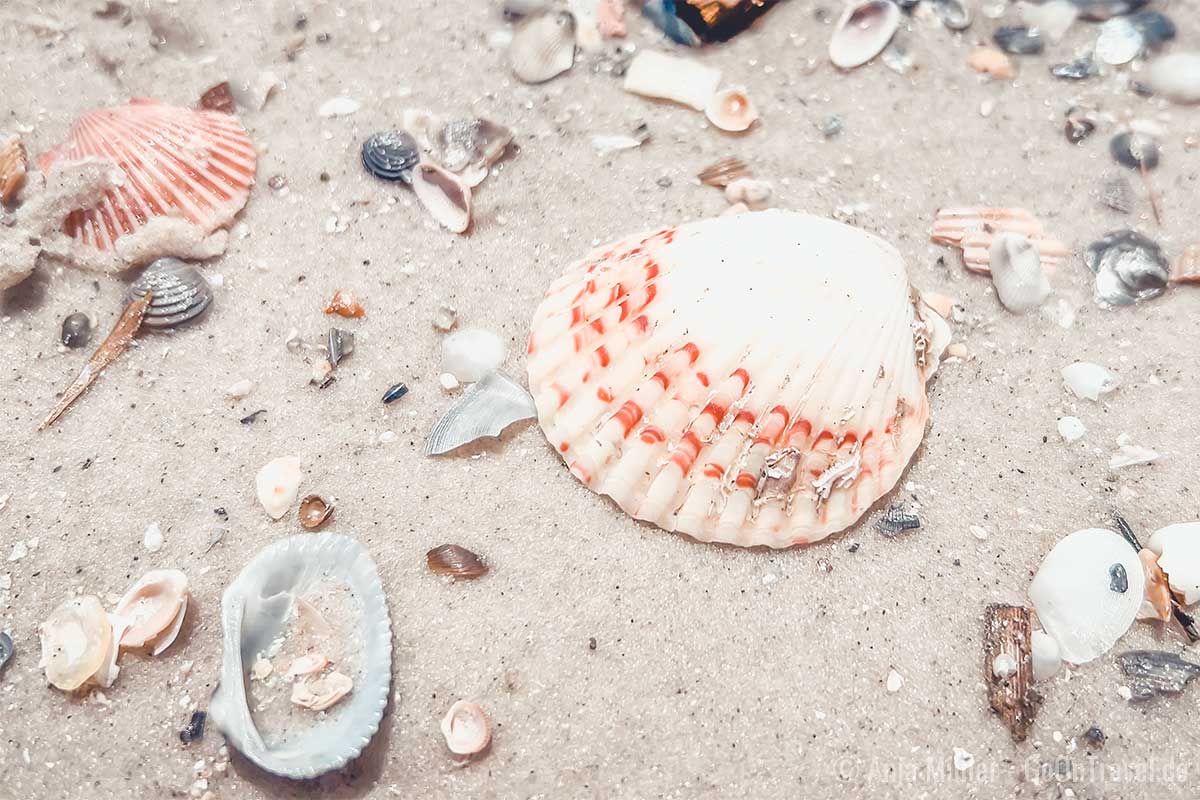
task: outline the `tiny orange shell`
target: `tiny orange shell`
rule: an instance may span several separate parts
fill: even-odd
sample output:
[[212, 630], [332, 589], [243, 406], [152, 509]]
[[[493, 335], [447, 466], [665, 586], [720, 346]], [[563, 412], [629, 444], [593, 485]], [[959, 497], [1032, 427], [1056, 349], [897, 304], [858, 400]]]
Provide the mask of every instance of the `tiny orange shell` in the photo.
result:
[[336, 314], [345, 318], [360, 318], [365, 316], [365, 310], [357, 301], [356, 297], [351, 291], [344, 289], [338, 289], [324, 308], [324, 314]]
[[318, 494], [309, 494], [302, 499], [299, 506], [298, 515], [301, 526], [307, 530], [317, 530], [331, 518], [335, 507]]
[[1015, 75], [1015, 69], [1012, 61], [1003, 51], [992, 47], [983, 46], [975, 48], [968, 56], [967, 63], [974, 71], [986, 74], [995, 80], [1011, 80]]
[[479, 555], [458, 545], [452, 544], [445, 544], [428, 551], [426, 555], [427, 564], [430, 570], [438, 574], [449, 575], [455, 578], [466, 579], [472, 579], [480, 577], [488, 572], [488, 567]]
[[26, 153], [19, 137], [14, 134], [0, 146], [0, 202], [6, 204], [11, 203], [24, 183], [26, 174]]

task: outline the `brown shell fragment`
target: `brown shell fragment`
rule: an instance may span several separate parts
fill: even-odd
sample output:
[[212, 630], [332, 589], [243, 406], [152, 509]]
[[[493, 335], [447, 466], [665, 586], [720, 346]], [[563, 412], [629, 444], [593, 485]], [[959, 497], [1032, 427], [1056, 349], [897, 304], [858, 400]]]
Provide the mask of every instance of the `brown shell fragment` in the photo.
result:
[[1176, 283], [1182, 283], [1187, 282], [1200, 283], [1200, 243], [1195, 243], [1186, 247], [1183, 252], [1175, 261], [1172, 266], [1170, 280]]
[[301, 525], [305, 530], [314, 531], [323, 526], [331, 517], [334, 511], [334, 506], [318, 494], [309, 494], [302, 499], [299, 506], [298, 517]]
[[325, 314], [336, 314], [345, 318], [360, 318], [365, 316], [365, 310], [357, 301], [356, 297], [351, 291], [344, 289], [338, 289], [323, 310]]
[[237, 109], [228, 80], [212, 86], [201, 95], [197, 108], [203, 110], [215, 111], [228, 114], [234, 114]]
[[0, 145], [0, 203], [8, 204], [14, 201], [17, 193], [23, 185], [25, 180], [27, 164], [27, 158], [25, 150], [19, 136], [13, 135]]
[[990, 252], [995, 236], [1002, 233], [1012, 233], [1024, 236], [1037, 248], [1043, 270], [1050, 273], [1071, 254], [1066, 245], [1048, 235], [1043, 224], [1028, 211], [1017, 208], [960, 207], [938, 209], [930, 239], [934, 243], [956, 247], [961, 250], [964, 266], [970, 271], [982, 274], [990, 274]]
[[427, 564], [430, 570], [441, 575], [449, 575], [457, 579], [474, 579], [485, 575], [488, 571], [488, 567], [479, 555], [456, 544], [445, 544], [429, 550], [426, 555]]
[[746, 164], [736, 157], [726, 157], [702, 169], [697, 176], [704, 184], [722, 189], [738, 178], [752, 177], [752, 173]]
[[1143, 548], [1138, 554], [1146, 573], [1147, 580], [1145, 593], [1147, 602], [1152, 607], [1157, 619], [1163, 622], [1167, 622], [1171, 620], [1173, 613], [1172, 599], [1167, 577], [1158, 563], [1158, 556], [1151, 550]]
[[[1041, 696], [1033, 687], [1031, 611], [1026, 607], [998, 604], [991, 604], [986, 608], [984, 628], [984, 658], [983, 665], [991, 706], [1001, 717], [1010, 731], [1013, 740], [1019, 742], [1025, 740], [1042, 700]], [[1012, 669], [1004, 669], [1000, 666], [1006, 663]]]

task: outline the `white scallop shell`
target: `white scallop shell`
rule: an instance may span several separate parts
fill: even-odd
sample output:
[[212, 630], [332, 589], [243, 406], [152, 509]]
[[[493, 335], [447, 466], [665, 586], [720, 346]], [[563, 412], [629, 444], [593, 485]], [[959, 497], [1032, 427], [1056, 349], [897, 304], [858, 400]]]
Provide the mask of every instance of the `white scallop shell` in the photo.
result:
[[1155, 532], [1147, 543], [1147, 547], [1158, 556], [1158, 565], [1166, 575], [1170, 588], [1183, 596], [1186, 606], [1200, 602], [1200, 522], [1170, 524]]
[[896, 483], [922, 438], [929, 411], [925, 387], [947, 338], [947, 325], [914, 295], [900, 253], [876, 236], [831, 220], [798, 213], [768, 211], [705, 220], [628, 238], [601, 248], [573, 266], [550, 287], [533, 320], [528, 353], [529, 384], [545, 435], [581, 481], [598, 493], [609, 495], [630, 515], [701, 540], [778, 547], [811, 542], [848, 527]]
[[[1128, 629], [1136, 617], [1145, 594], [1145, 572], [1136, 551], [1117, 533], [1104, 529], [1087, 529], [1072, 533], [1060, 541], [1045, 558], [1034, 577], [1028, 593], [1042, 626], [1058, 642], [1063, 660], [1076, 664], [1086, 663], [1106, 653]], [[1125, 591], [1114, 591], [1112, 571], [1118, 564], [1123, 571], [1126, 583]]]
[[890, 42], [899, 26], [901, 15], [899, 7], [889, 0], [857, 0], [848, 4], [836, 25], [829, 47], [829, 57], [833, 64], [841, 69], [851, 69], [867, 63], [880, 53]]
[[[290, 536], [265, 547], [243, 570], [223, 595], [224, 657], [221, 680], [211, 699], [210, 718], [233, 746], [254, 763], [272, 773], [294, 779], [311, 778], [344, 766], [362, 752], [378, 729], [389, 695], [391, 679], [391, 626], [385, 595], [374, 563], [363, 545], [345, 536], [325, 533]], [[256, 729], [247, 704], [246, 679], [256, 654], [266, 650], [282, 631], [294, 601], [323, 579], [344, 582], [361, 604], [360, 630], [363, 658], [357, 675], [353, 676], [354, 692], [306, 731], [296, 733], [275, 747], [268, 747]]]

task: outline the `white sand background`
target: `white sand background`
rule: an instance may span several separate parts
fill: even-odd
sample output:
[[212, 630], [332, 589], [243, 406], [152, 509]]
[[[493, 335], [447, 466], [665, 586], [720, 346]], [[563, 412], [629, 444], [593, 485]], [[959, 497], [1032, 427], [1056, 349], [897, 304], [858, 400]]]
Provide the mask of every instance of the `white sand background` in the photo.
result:
[[[0, 131], [22, 130], [34, 154], [60, 141], [78, 112], [144, 95], [187, 106], [211, 83], [274, 71], [287, 85], [262, 109], [239, 114], [261, 152], [257, 184], [227, 253], [204, 269], [225, 279], [204, 322], [171, 334], [146, 334], [52, 430], [33, 432], [88, 353], [59, 349], [59, 321], [75, 310], [98, 318], [97, 342], [118, 316], [126, 284], [116, 278], [47, 268], [1, 299], [0, 559], [16, 541], [39, 540], [24, 559], [0, 566], [13, 582], [0, 614], [19, 651], [0, 679], [0, 798], [168, 798], [191, 792], [196, 761], [214, 759], [223, 740], [215, 728], [187, 747], [177, 737], [193, 708], [206, 708], [221, 662], [221, 591], [262, 546], [300, 530], [294, 516], [272, 523], [254, 499], [254, 472], [273, 456], [299, 455], [307, 467], [303, 488], [337, 500], [331, 530], [359, 538], [374, 554], [390, 598], [395, 633], [393, 703], [368, 753], [344, 774], [306, 785], [271, 778], [239, 758], [208, 783], [216, 798], [353, 797], [995, 797], [1193, 798], [1200, 783], [1200, 689], [1140, 707], [1125, 703], [1112, 654], [1042, 686], [1047, 699], [1028, 741], [1017, 746], [987, 705], [982, 676], [981, 619], [987, 602], [1019, 601], [1042, 556], [1059, 537], [1122, 511], [1140, 534], [1197, 516], [1199, 289], [1181, 288], [1140, 307], [1105, 312], [1091, 303], [1091, 278], [1077, 256], [1054, 276], [1056, 297], [1078, 312], [1067, 331], [1046, 314], [1012, 317], [998, 305], [988, 279], [965, 274], [953, 253], [926, 241], [935, 208], [953, 203], [1027, 206], [1077, 252], [1110, 229], [1137, 225], [1173, 254], [1200, 235], [1200, 152], [1185, 152], [1184, 135], [1200, 133], [1200, 112], [1137, 97], [1110, 78], [1075, 84], [1051, 80], [1046, 67], [1091, 42], [1096, 28], [1082, 23], [1045, 55], [1021, 59], [1016, 81], [989, 84], [965, 68], [966, 52], [1000, 23], [982, 17], [962, 36], [920, 19], [904, 23], [921, 69], [902, 78], [878, 63], [840, 75], [823, 58], [831, 27], [816, 21], [811, 0], [783, 2], [752, 32], [696, 55], [746, 86], [762, 110], [762, 127], [740, 138], [713, 131], [699, 113], [630, 96], [586, 60], [543, 87], [516, 83], [487, 37], [506, 25], [484, 0], [411, 0], [402, 3], [134, 2], [130, 24], [93, 17], [90, 3], [8, 1], [0, 5]], [[429, 324], [440, 302], [457, 305], [462, 324], [492, 328], [509, 344], [508, 372], [523, 378], [526, 326], [545, 285], [594, 242], [722, 211], [720, 193], [693, 180], [698, 168], [733, 153], [775, 184], [775, 205], [822, 214], [862, 202], [856, 223], [893, 241], [907, 258], [915, 286], [957, 296], [967, 311], [955, 334], [972, 358], [943, 367], [932, 390], [932, 427], [894, 499], [919, 502], [924, 528], [890, 541], [871, 528], [879, 507], [848, 532], [809, 548], [775, 553], [700, 545], [635, 522], [576, 483], [534, 425], [517, 426], [502, 442], [434, 461], [419, 454], [423, 436], [451, 400], [437, 385], [440, 335]], [[181, 640], [160, 659], [126, 655], [108, 706], [49, 689], [38, 666], [37, 625], [73, 591], [114, 598], [148, 568], [185, 569], [194, 597]], [[358, 164], [362, 138], [395, 125], [406, 106], [487, 116], [515, 128], [520, 151], [478, 190], [475, 230], [463, 238], [437, 228], [403, 188], [372, 180]], [[1168, 131], [1154, 183], [1162, 193], [1166, 224], [1155, 226], [1143, 195], [1129, 217], [1098, 204], [1116, 117], [1159, 120]], [[315, 338], [332, 324], [320, 309], [339, 286], [359, 294], [368, 317], [345, 323], [359, 341], [328, 390], [307, 386], [310, 366], [283, 346], [290, 327]], [[496, 724], [492, 753], [463, 768], [447, 757], [437, 722], [456, 698], [481, 702]], [[493, 572], [475, 583], [449, 585], [426, 571], [424, 551], [451, 541], [485, 554]], [[1122, 378], [1120, 390], [1096, 404], [1072, 398], [1058, 371], [1078, 358], [1103, 363]], [[1111, 119], [1079, 147], [1061, 134], [1064, 110], [1086, 100]], [[1112, 474], [1106, 464], [1120, 434], [1163, 453], [1161, 462]], [[598, 157], [591, 136], [626, 132], [644, 119], [653, 139], [638, 151]], [[1180, 44], [1200, 44], [1200, 2], [1155, 2], [1180, 24]], [[1178, 648], [1178, 636], [1139, 622], [1116, 648]], [[352, 117], [320, 119], [316, 108], [339, 94], [363, 103]], [[292, 62], [282, 55], [298, 13], [308, 14], [307, 43]], [[1076, 414], [1090, 431], [1075, 445], [1060, 441], [1055, 420]], [[166, 546], [151, 555], [140, 544], [148, 523], [162, 526]], [[223, 389], [242, 377], [257, 383], [244, 402], [226, 401]], [[1105, 749], [1090, 754], [1080, 736], [1092, 724], [1108, 733]], [[379, 396], [397, 380], [413, 391], [391, 408]], [[836, 113], [846, 129], [825, 141], [816, 126]], [[955, 746], [975, 755], [967, 774], [950, 766]], [[650, 46], [654, 31], [632, 20], [631, 41]], [[884, 688], [892, 667], [905, 679], [898, 693]], [[225, 539], [206, 554], [210, 532], [224, 523]], [[275, 174], [287, 176], [286, 195], [266, 187]], [[237, 421], [260, 407], [268, 411], [252, 426]], [[348, 229], [326, 233], [331, 216]]]

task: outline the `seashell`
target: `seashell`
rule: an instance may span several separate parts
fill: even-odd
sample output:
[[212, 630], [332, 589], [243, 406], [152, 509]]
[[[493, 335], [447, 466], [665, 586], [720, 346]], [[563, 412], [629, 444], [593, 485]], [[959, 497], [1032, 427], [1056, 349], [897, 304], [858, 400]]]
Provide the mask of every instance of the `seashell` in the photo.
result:
[[[485, 175], [488, 168], [502, 157], [513, 138], [513, 130], [484, 118], [455, 119], [441, 125], [431, 135], [430, 152], [441, 165], [451, 172], [461, 173], [469, 169]], [[481, 179], [471, 185], [477, 185]]]
[[485, 575], [488, 571], [488, 567], [479, 555], [458, 545], [452, 544], [445, 544], [429, 550], [426, 555], [427, 566], [432, 571], [441, 575], [448, 575], [454, 578], [473, 579]]
[[361, 103], [351, 97], [341, 96], [335, 96], [322, 103], [317, 112], [320, 117], [325, 118], [334, 118], [352, 115], [358, 111], [361, 107]]
[[704, 42], [726, 41], [752, 25], [756, 19], [775, 5], [776, 0], [684, 0], [645, 0], [639, 3], [642, 13], [674, 41], [685, 46], [697, 46]]
[[1051, 66], [1050, 71], [1054, 77], [1066, 80], [1084, 80], [1096, 76], [1099, 72], [1090, 55], [1079, 58], [1073, 61], [1056, 64]]
[[543, 12], [529, 17], [517, 25], [508, 49], [509, 62], [514, 75], [523, 82], [533, 84], [545, 82], [570, 69], [574, 65], [576, 23], [573, 14], [564, 10]]
[[323, 671], [330, 662], [323, 653], [313, 653], [295, 659], [290, 665], [286, 674], [287, 680], [294, 680], [299, 677], [314, 675]]
[[1042, 700], [1041, 696], [1032, 689], [1034, 674], [1032, 654], [1032, 627], [1030, 610], [1022, 606], [991, 604], [986, 607], [984, 622], [984, 652], [985, 674], [990, 704], [1007, 726], [1014, 741], [1020, 742], [1026, 738]]
[[91, 319], [85, 314], [76, 311], [64, 318], [61, 331], [61, 343], [70, 348], [84, 347], [90, 341], [92, 329]]
[[970, 271], [985, 274], [990, 273], [990, 253], [996, 233], [1013, 233], [1025, 236], [1038, 250], [1044, 270], [1051, 271], [1071, 254], [1064, 244], [1048, 236], [1042, 223], [1024, 209], [1010, 208], [965, 207], [939, 209], [936, 214], [931, 239], [934, 243], [961, 248], [964, 266]]
[[1192, 605], [1200, 602], [1200, 523], [1179, 523], [1164, 527], [1153, 534], [1147, 544], [1147, 548], [1157, 556], [1157, 564], [1166, 575], [1170, 588], [1183, 597], [1184, 605]]
[[1068, 442], [1072, 442], [1076, 441], [1086, 434], [1087, 429], [1083, 422], [1076, 417], [1072, 416], [1064, 416], [1058, 420], [1057, 427], [1058, 431], [1063, 439]]
[[409, 391], [407, 386], [403, 383], [397, 383], [390, 387], [383, 396], [382, 401], [386, 404], [394, 403], [406, 395]]
[[47, 680], [59, 690], [72, 691], [82, 686], [105, 665], [112, 639], [112, 625], [97, 596], [87, 595], [63, 601], [40, 627], [42, 650], [41, 666], [45, 669]]
[[1030, 55], [1043, 53], [1044, 47], [1044, 42], [1039, 31], [1023, 26], [1003, 26], [996, 29], [993, 35], [993, 41], [1006, 53], [1018, 55]]
[[1106, 206], [1121, 213], [1129, 213], [1133, 208], [1135, 201], [1133, 190], [1128, 180], [1120, 175], [1105, 181], [1101, 194], [1101, 201]]
[[914, 67], [916, 62], [911, 53], [908, 45], [898, 33], [881, 53], [880, 58], [884, 65], [897, 74], [904, 75], [909, 73]]
[[1200, 675], [1200, 665], [1183, 659], [1174, 653], [1163, 651], [1150, 651], [1140, 650], [1126, 652], [1118, 655], [1117, 660], [1123, 672], [1129, 678], [1130, 702], [1141, 702], [1162, 695], [1173, 695], [1181, 693], [1191, 681]]
[[233, 115], [236, 111], [236, 106], [229, 82], [225, 81], [211, 87], [201, 95], [197, 107], [202, 110], [214, 111]]
[[966, 29], [970, 26], [972, 19], [971, 11], [963, 0], [933, 0], [933, 10], [944, 26], [953, 31], [961, 31]]
[[1153, 170], [1158, 166], [1160, 158], [1160, 149], [1158, 143], [1151, 137], [1143, 133], [1131, 132], [1125, 132], [1114, 137], [1110, 142], [1110, 152], [1115, 160], [1124, 166], [1144, 170]]
[[1064, 128], [1066, 137], [1071, 144], [1079, 144], [1091, 135], [1096, 130], [1096, 124], [1089, 114], [1076, 107], [1070, 107], [1065, 116], [1065, 124]]
[[15, 651], [12, 639], [6, 632], [0, 631], [0, 670], [1, 672], [11, 659]]
[[1136, 617], [1145, 593], [1145, 573], [1136, 551], [1118, 534], [1106, 529], [1087, 529], [1070, 534], [1059, 542], [1044, 559], [1029, 588], [1029, 597], [1044, 628], [1058, 642], [1063, 660], [1076, 664], [1086, 663], [1106, 653], [1128, 629]]
[[1175, 283], [1190, 282], [1200, 282], [1200, 242], [1186, 247], [1172, 266], [1170, 280]]
[[706, 167], [697, 174], [702, 183], [719, 188], [724, 188], [737, 178], [752, 177], [752, 173], [745, 163], [736, 157], [726, 157]]
[[1142, 446], [1129, 444], [1121, 444], [1115, 454], [1109, 458], [1109, 468], [1114, 470], [1153, 463], [1160, 458], [1160, 454], [1150, 448]]
[[996, 235], [989, 252], [989, 262], [992, 280], [1001, 303], [1010, 311], [1017, 314], [1022, 314], [1039, 306], [1048, 298], [1052, 290], [1043, 270], [1038, 250], [1027, 238], [1019, 234], [1002, 233]]
[[623, 87], [625, 91], [641, 96], [672, 101], [702, 111], [706, 109], [716, 92], [721, 80], [721, 71], [692, 60], [650, 50], [642, 50], [631, 61], [625, 76]]
[[[328, 533], [289, 536], [266, 547], [242, 571], [225, 592], [222, 603], [224, 655], [221, 677], [209, 708], [210, 718], [232, 746], [262, 769], [292, 779], [311, 778], [342, 767], [361, 753], [378, 729], [390, 693], [392, 638], [387, 603], [376, 568], [365, 548], [352, 538]], [[355, 690], [337, 709], [313, 720], [313, 725], [286, 729], [268, 745], [251, 716], [246, 697], [247, 674], [255, 654], [264, 651], [281, 634], [293, 611], [302, 616], [303, 596], [326, 580], [346, 584], [360, 613], [355, 627], [362, 654], [357, 671], [347, 676]]]
[[1102, 394], [1107, 394], [1115, 390], [1120, 384], [1119, 379], [1102, 366], [1088, 362], [1076, 362], [1062, 369], [1061, 373], [1065, 383], [1076, 397], [1097, 401]]
[[732, 132], [740, 132], [746, 130], [759, 119], [758, 111], [742, 87], [728, 87], [715, 93], [711, 98], [705, 110], [706, 117], [713, 125], [722, 130]]
[[306, 530], [317, 530], [330, 519], [334, 511], [334, 506], [318, 494], [309, 494], [300, 501], [298, 515], [301, 526]]
[[381, 179], [390, 181], [401, 180], [411, 184], [412, 178], [412, 171], [420, 161], [420, 151], [414, 138], [406, 132], [393, 130], [373, 134], [364, 141], [361, 150], [361, 160], [364, 167], [369, 173]]
[[901, 15], [899, 7], [889, 0], [856, 0], [847, 5], [835, 27], [829, 47], [829, 59], [839, 69], [850, 69], [863, 65], [875, 58], [888, 44], [898, 29]]
[[441, 722], [441, 729], [448, 748], [453, 754], [461, 756], [473, 756], [486, 750], [491, 741], [491, 724], [484, 710], [478, 705], [470, 701], [458, 700], [449, 710]]
[[1200, 103], [1200, 52], [1174, 52], [1154, 60], [1149, 66], [1145, 74], [1145, 81], [1154, 92], [1180, 104], [1193, 104]]
[[442, 455], [485, 436], [499, 437], [506, 428], [516, 422], [534, 417], [536, 412], [532, 398], [525, 390], [499, 372], [492, 372], [483, 377], [454, 402], [433, 428], [426, 441], [424, 452], [427, 456]]
[[256, 478], [256, 489], [258, 499], [271, 518], [276, 520], [280, 519], [297, 499], [299, 486], [304, 477], [300, 459], [296, 457], [279, 457], [265, 464], [258, 472]]
[[1079, 9], [1079, 17], [1084, 20], [1102, 22], [1111, 18], [1126, 15], [1134, 12], [1146, 5], [1150, 0], [1070, 0]]
[[365, 309], [358, 303], [354, 294], [348, 290], [338, 289], [323, 310], [325, 314], [336, 314], [345, 318], [360, 318], [366, 315]]
[[131, 285], [127, 293], [127, 302], [131, 302], [151, 292], [152, 296], [141, 324], [149, 327], [169, 329], [190, 321], [204, 313], [211, 304], [213, 298], [211, 286], [201, 273], [193, 266], [175, 258], [165, 257], [151, 262]]
[[[782, 547], [814, 541], [853, 524], [875, 501], [892, 489], [922, 438], [929, 410], [925, 387], [949, 338], [948, 326], [913, 295], [900, 254], [870, 234], [827, 219], [779, 210], [702, 220], [605, 245], [572, 266], [552, 284], [533, 319], [528, 349], [529, 380], [544, 433], [578, 479], [598, 493], [608, 495], [631, 516], [706, 541]], [[779, 270], [780, 252], [803, 268]]]
[[596, 7], [597, 23], [598, 30], [604, 38], [621, 38], [627, 35], [627, 27], [624, 17], [625, 10], [623, 0], [599, 0]]
[[505, 17], [511, 19], [519, 19], [528, 15], [541, 13], [549, 10], [552, 6], [551, 0], [503, 0], [502, 10]]
[[206, 711], [196, 710], [192, 714], [187, 725], [179, 734], [180, 741], [185, 745], [203, 738], [204, 726], [207, 716]]
[[1040, 682], [1049, 679], [1060, 671], [1062, 664], [1061, 652], [1057, 641], [1042, 630], [1034, 630], [1031, 635], [1031, 656], [1034, 680]]
[[324, 711], [341, 701], [353, 689], [353, 679], [339, 672], [335, 671], [326, 676], [310, 680], [297, 681], [293, 686], [290, 699], [296, 705], [315, 711]]
[[1154, 242], [1136, 231], [1126, 229], [1111, 232], [1089, 246], [1085, 254], [1085, 263], [1096, 274], [1095, 297], [1098, 302], [1111, 305], [1129, 305], [1156, 297], [1163, 293], [1171, 276], [1170, 264], [1159, 246]]
[[1146, 41], [1142, 33], [1128, 18], [1120, 17], [1106, 21], [1101, 25], [1094, 50], [1094, 55], [1100, 61], [1113, 66], [1126, 64], [1138, 56], [1144, 49]]
[[90, 677], [88, 682], [103, 688], [112, 687], [120, 673], [120, 668], [117, 663], [121, 649], [119, 642], [128, 625], [128, 621], [114, 614], [106, 614], [106, 618], [111, 628], [108, 646], [100, 668]]
[[11, 204], [24, 184], [26, 176], [27, 160], [26, 152], [19, 136], [13, 134], [0, 144], [0, 204]]
[[355, 337], [352, 332], [336, 328], [330, 328], [326, 338], [326, 350], [328, 357], [328, 362], [332, 367], [336, 367], [342, 359], [354, 352], [355, 344]]
[[69, 139], [38, 157], [39, 168], [45, 173], [60, 165], [91, 157], [111, 160], [124, 179], [106, 191], [98, 204], [73, 211], [65, 220], [64, 231], [80, 244], [103, 251], [116, 251], [118, 242], [159, 218], [184, 219], [207, 234], [229, 225], [247, 201], [254, 178], [257, 154], [239, 121], [230, 114], [173, 107], [154, 100], [138, 98], [125, 105], [87, 112], [73, 124]]
[[1061, 41], [1078, 17], [1079, 9], [1069, 0], [1050, 0], [1039, 5], [1024, 3], [1019, 4], [1021, 16], [1026, 25], [1055, 42]]
[[1157, 50], [1177, 36], [1177, 29], [1174, 23], [1166, 16], [1155, 10], [1144, 10], [1128, 16], [1129, 22], [1137, 29], [1142, 36], [1147, 48]]
[[767, 181], [744, 177], [731, 181], [725, 188], [725, 197], [732, 204], [744, 203], [748, 209], [761, 210], [767, 207], [772, 193], [772, 185]]
[[1158, 562], [1158, 557], [1152, 549], [1144, 548], [1138, 554], [1146, 574], [1146, 594], [1138, 615], [1141, 619], [1157, 619], [1163, 622], [1169, 622], [1173, 615], [1173, 608], [1171, 592], [1168, 580]]
[[140, 648], [149, 647], [154, 655], [160, 654], [175, 640], [182, 625], [189, 599], [188, 582], [185, 574], [178, 570], [153, 570], [144, 575], [123, 596], [114, 609], [114, 614], [123, 619], [127, 626], [119, 638], [120, 646], [124, 648]]
[[453, 333], [444, 338], [442, 344], [442, 363], [443, 371], [451, 374], [462, 383], [468, 383], [480, 380], [485, 375], [498, 369], [503, 363], [506, 357], [505, 344], [494, 334], [487, 330], [467, 328]]
[[471, 189], [453, 174], [432, 163], [422, 162], [413, 172], [412, 186], [418, 199], [426, 209], [443, 227], [460, 234], [466, 231], [471, 221]]
[[1015, 77], [1016, 71], [1011, 59], [1002, 51], [994, 47], [982, 46], [973, 49], [968, 55], [967, 64], [971, 69], [987, 75], [996, 80], [1010, 80]]

